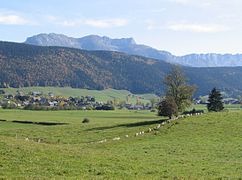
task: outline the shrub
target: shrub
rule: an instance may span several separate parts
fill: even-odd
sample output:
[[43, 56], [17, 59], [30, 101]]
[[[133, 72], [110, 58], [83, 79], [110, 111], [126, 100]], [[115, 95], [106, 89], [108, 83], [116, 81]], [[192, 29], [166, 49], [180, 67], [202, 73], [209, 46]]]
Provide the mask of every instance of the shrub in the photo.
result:
[[88, 106], [87, 105], [86, 110], [93, 110], [94, 108], [92, 106]]
[[97, 109], [95, 110], [107, 110], [105, 111], [111, 110], [115, 110], [115, 107], [112, 105], [103, 105], [95, 108]]
[[204, 113], [204, 110], [197, 110], [194, 108], [193, 110], [189, 111], [185, 111], [181, 114], [187, 115], [185, 114], [193, 114], [200, 113]]
[[177, 116], [178, 112], [178, 108], [173, 97], [169, 97], [169, 96], [167, 97], [162, 101], [159, 103], [158, 108], [158, 115], [161, 116], [167, 116], [171, 119], [172, 116]]
[[1, 95], [5, 94], [5, 91], [4, 90], [0, 90], [0, 94], [3, 94]]
[[5, 104], [1, 106], [3, 107], [1, 108], [6, 109], [16, 109], [18, 107], [14, 104]]
[[83, 123], [89, 123], [90, 121], [90, 119], [86, 118], [84, 118], [82, 122]]

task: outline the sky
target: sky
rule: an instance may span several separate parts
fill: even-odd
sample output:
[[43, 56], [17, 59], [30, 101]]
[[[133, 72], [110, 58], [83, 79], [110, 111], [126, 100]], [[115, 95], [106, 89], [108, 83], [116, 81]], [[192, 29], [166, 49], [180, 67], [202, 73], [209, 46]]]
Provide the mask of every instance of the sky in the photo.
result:
[[73, 37], [81, 37], [92, 34], [114, 38], [126, 38], [133, 37], [137, 43], [151, 46], [160, 50], [165, 50], [177, 55], [183, 55], [193, 53], [242, 53], [242, 0], [0, 0], [0, 40], [7, 41], [24, 42], [26, 38], [41, 33], [58, 33], [67, 35]]

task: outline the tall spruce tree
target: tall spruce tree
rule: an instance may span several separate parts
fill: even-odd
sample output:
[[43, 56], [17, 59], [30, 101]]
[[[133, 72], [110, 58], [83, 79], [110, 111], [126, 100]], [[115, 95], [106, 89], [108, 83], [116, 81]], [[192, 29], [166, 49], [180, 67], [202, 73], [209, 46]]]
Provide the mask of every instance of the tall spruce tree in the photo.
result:
[[213, 88], [209, 95], [209, 97], [207, 107], [208, 111], [212, 111], [217, 112], [222, 111], [224, 109], [223, 102], [222, 103], [223, 98], [220, 92], [220, 91], [215, 88]]

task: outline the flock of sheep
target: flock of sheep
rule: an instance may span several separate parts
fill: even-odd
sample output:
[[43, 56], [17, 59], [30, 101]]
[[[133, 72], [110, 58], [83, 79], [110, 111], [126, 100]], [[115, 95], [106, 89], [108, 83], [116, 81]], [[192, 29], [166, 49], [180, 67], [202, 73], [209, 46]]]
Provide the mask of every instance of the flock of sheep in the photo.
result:
[[[139, 135], [144, 135], [146, 133], [151, 133], [152, 131], [156, 131], [166, 124], [172, 123], [171, 122], [179, 119], [188, 117], [192, 116], [196, 116], [204, 114], [202, 113], [196, 113], [192, 114], [180, 115], [176, 117], [174, 117], [171, 119], [164, 121], [156, 126], [157, 127], [151, 128], [150, 128], [146, 131], [141, 131], [134, 134], [134, 137], [141, 136]], [[112, 139], [110, 140], [116, 141], [121, 140], [121, 137], [115, 137]], [[104, 143], [108, 141], [109, 140], [105, 139], [97, 142], [95, 143]], [[125, 138], [129, 138], [129, 135], [125, 135]]]
[[[146, 133], [150, 133], [154, 131], [156, 131], [162, 127], [163, 126], [172, 122], [173, 121], [183, 118], [189, 117], [192, 116], [196, 116], [204, 114], [202, 113], [196, 113], [192, 114], [180, 115], [176, 117], [174, 117], [171, 119], [164, 121], [156, 126], [157, 127], [151, 128], [150, 128], [146, 131], [141, 131], [134, 134], [134, 137], [137, 137], [145, 134]], [[109, 140], [105, 139], [97, 142], [90, 142], [93, 143], [104, 143], [108, 141]], [[121, 140], [121, 137], [115, 137], [110, 140], [117, 141]], [[25, 138], [25, 141], [32, 141], [28, 138]], [[38, 139], [37, 142], [40, 143], [41, 143], [41, 139]], [[123, 137], [128, 138], [129, 138], [129, 135], [126, 135]]]
[[[31, 140], [27, 137], [26, 139], [25, 137], [25, 141], [33, 141], [35, 140]], [[36, 142], [41, 143], [41, 139], [37, 139], [39, 140], [36, 140]]]

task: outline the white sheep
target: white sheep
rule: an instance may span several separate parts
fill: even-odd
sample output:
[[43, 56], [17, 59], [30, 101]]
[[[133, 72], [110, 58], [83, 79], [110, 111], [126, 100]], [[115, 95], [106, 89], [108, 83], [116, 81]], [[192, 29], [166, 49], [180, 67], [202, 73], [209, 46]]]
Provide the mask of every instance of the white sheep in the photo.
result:
[[140, 133], [135, 133], [135, 136], [138, 136], [139, 134]]
[[161, 126], [159, 123], [156, 128], [159, 129]]
[[112, 139], [114, 140], [120, 140], [120, 137], [116, 137], [114, 138]]
[[151, 132], [152, 130], [150, 127], [148, 131]]
[[128, 136], [130, 135], [125, 135], [126, 138], [130, 137]]
[[25, 141], [29, 141], [29, 138], [25, 138]]
[[106, 139], [99, 141], [99, 143], [103, 143], [107, 141]]

